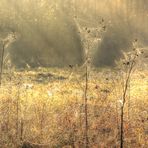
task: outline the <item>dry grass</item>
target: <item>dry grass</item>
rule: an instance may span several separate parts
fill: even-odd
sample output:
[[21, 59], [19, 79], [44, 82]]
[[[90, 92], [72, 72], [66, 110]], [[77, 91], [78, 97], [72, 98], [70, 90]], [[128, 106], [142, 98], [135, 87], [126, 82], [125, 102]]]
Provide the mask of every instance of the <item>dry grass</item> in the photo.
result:
[[[46, 147], [53, 148], [72, 147], [83, 148], [84, 144], [84, 100], [85, 78], [85, 74], [83, 69], [74, 68], [72, 69], [59, 69], [54, 68], [50, 69], [40, 69], [31, 71], [15, 72], [4, 75], [3, 82], [0, 91], [0, 148], [15, 148], [23, 141], [27, 141], [31, 143], [44, 144], [49, 145]], [[120, 121], [120, 109], [122, 93], [122, 79], [116, 71], [107, 69], [94, 69], [90, 72], [88, 87], [88, 116], [89, 130], [88, 132], [90, 148], [100, 148], [119, 147], [120, 141], [119, 125]], [[148, 84], [147, 71], [135, 71], [132, 77], [130, 87], [130, 93], [128, 93], [125, 111], [124, 127], [125, 139], [125, 147], [145, 148], [148, 147]]]

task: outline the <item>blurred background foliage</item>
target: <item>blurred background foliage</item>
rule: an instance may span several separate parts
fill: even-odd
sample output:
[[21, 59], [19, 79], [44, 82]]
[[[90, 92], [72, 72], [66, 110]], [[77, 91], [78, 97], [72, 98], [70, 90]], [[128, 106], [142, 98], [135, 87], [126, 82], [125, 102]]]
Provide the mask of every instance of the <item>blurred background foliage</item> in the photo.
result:
[[148, 22], [148, 0], [103, 0], [81, 0], [81, 2], [77, 0], [30, 0], [1, 0], [0, 5], [0, 37], [4, 38], [11, 32], [17, 32], [18, 36], [17, 41], [10, 46], [7, 50], [9, 51], [11, 60], [17, 67], [26, 67], [26, 65], [33, 67], [43, 66], [46, 67], [53, 66], [57, 66], [61, 67], [71, 65], [81, 65], [83, 62], [85, 57], [80, 35], [78, 28], [74, 20], [75, 17], [82, 28], [86, 27], [97, 28], [102, 18], [106, 25], [105, 28], [107, 28], [105, 33], [101, 37], [102, 40], [96, 46], [95, 53], [93, 57], [93, 64], [97, 66], [110, 66], [115, 64], [115, 60], [119, 59], [122, 55], [122, 50], [127, 50], [131, 47], [132, 41], [136, 38], [141, 42], [140, 47], [146, 47], [148, 43], [148, 28], [147, 30]]

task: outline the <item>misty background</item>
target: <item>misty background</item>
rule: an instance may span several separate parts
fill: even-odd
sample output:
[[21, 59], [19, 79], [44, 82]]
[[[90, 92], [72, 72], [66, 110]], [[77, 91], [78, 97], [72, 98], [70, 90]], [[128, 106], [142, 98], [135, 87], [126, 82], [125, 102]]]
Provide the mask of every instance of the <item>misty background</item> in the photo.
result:
[[[81, 0], [81, 1], [77, 0], [0, 0], [0, 40], [7, 39], [10, 34], [16, 34], [16, 39], [6, 50], [5, 55], [17, 68], [26, 67], [37, 67], [41, 66], [46, 67], [65, 67], [71, 65], [83, 65], [85, 58], [85, 50], [83, 44], [80, 28], [91, 28], [92, 30], [99, 27], [101, 21], [103, 21], [105, 30], [104, 32], [99, 34], [100, 40], [93, 46], [94, 50], [92, 57], [93, 66], [94, 65], [98, 67], [115, 65], [115, 61], [119, 59], [122, 55], [122, 51], [127, 51], [131, 49], [133, 40], [138, 40], [139, 46], [145, 49], [148, 47], [148, 0]], [[3, 45], [1, 43], [0, 48], [1, 50]], [[147, 56], [147, 49], [144, 55]]]

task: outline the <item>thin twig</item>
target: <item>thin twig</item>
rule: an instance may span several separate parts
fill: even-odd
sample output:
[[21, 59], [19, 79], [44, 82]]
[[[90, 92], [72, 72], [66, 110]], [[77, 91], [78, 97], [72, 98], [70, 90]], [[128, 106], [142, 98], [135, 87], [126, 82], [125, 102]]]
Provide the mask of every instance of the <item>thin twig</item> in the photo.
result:
[[5, 44], [3, 42], [2, 47], [2, 52], [1, 57], [0, 70], [0, 87], [2, 83], [2, 77], [3, 69], [3, 65], [4, 61], [3, 63], [4, 58], [5, 48]]
[[86, 148], [90, 147], [87, 145], [89, 145], [88, 134], [88, 101], [87, 103], [88, 99], [87, 97], [88, 87], [88, 67], [86, 63], [86, 71], [85, 84], [85, 148]]

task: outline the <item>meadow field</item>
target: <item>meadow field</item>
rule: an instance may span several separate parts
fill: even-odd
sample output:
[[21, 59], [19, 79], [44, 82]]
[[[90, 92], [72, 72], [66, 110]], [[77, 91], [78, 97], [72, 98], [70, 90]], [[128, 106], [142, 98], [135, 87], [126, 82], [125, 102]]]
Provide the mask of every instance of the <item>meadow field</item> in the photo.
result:
[[[87, 95], [88, 119], [88, 139], [90, 148], [116, 148], [120, 147], [120, 116], [122, 103], [122, 98], [124, 83], [124, 72], [107, 68], [98, 69], [92, 68], [89, 73], [88, 80], [88, 89], [86, 95], [85, 88], [86, 83], [85, 76], [85, 68], [71, 67], [73, 68], [62, 68], [64, 69], [56, 68], [41, 68], [30, 70], [20, 71], [6, 71], [3, 75], [2, 84], [0, 90], [0, 148], [14, 148], [18, 147], [31, 148], [84, 148], [85, 130], [85, 98]], [[141, 70], [135, 70], [130, 79], [130, 84], [128, 87], [128, 92], [126, 95], [126, 101], [124, 111], [124, 144], [125, 148], [148, 148], [148, 83], [147, 70], [139, 71]]]
[[0, 0], [0, 148], [148, 148], [148, 0]]

